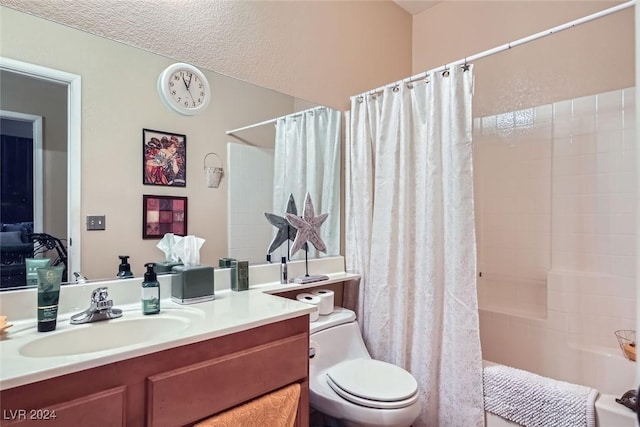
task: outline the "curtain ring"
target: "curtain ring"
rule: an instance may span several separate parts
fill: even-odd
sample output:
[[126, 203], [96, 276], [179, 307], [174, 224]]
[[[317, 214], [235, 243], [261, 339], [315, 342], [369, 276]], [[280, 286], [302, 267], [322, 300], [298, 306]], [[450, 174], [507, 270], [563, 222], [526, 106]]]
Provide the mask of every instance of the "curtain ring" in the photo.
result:
[[392, 87], [392, 91], [397, 93], [400, 89], [399, 88], [399, 84], [396, 84], [396, 85]]
[[444, 71], [443, 69], [442, 76], [444, 77], [448, 77], [450, 73], [449, 74], [449, 70], [446, 64], [444, 66]]
[[470, 67], [471, 66], [467, 63], [467, 59], [465, 56], [464, 60], [464, 64], [461, 67], [463, 71], [464, 72], [469, 71]]

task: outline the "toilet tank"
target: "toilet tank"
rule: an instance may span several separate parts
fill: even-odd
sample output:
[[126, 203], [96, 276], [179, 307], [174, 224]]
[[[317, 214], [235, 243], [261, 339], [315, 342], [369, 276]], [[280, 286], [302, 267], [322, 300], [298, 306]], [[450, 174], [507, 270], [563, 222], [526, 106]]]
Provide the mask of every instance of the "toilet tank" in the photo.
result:
[[319, 320], [310, 324], [310, 354], [314, 354], [310, 361], [310, 371], [325, 369], [340, 362], [358, 358], [370, 359], [371, 357], [363, 341], [358, 324], [355, 320], [355, 315], [352, 311], [336, 307], [334, 313], [326, 316], [320, 316]]
[[343, 324], [352, 322], [356, 320], [356, 316], [353, 311], [342, 307], [335, 306], [333, 312], [327, 315], [323, 315], [319, 316], [318, 320], [310, 323], [310, 333], [311, 335], [322, 330]]

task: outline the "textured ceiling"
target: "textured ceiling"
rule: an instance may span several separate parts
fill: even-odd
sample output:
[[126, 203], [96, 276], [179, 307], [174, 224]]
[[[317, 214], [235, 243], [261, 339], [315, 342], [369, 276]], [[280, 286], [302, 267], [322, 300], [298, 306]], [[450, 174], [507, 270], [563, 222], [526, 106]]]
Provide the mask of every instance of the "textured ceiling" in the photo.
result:
[[[376, 67], [377, 57], [374, 53], [411, 33], [400, 31], [375, 43], [362, 47], [359, 35], [366, 34], [370, 27], [391, 17], [391, 26], [407, 21], [402, 10], [391, 0], [380, 1], [370, 0], [359, 2], [322, 0], [331, 3], [334, 7], [321, 7], [318, 1], [142, 0], [0, 0], [1, 5], [62, 24], [214, 71], [302, 98], [322, 103], [323, 99], [316, 99], [315, 89], [307, 82], [325, 80], [325, 70], [346, 75], [332, 91], [352, 93], [353, 89], [344, 88], [364, 86], [363, 77], [347, 70]], [[368, 56], [366, 66], [356, 55], [339, 58], [334, 66], [325, 66], [333, 57], [334, 43], [343, 43], [337, 52], [359, 49], [359, 56]], [[402, 69], [403, 55], [410, 54], [410, 50], [394, 49], [395, 64], [386, 68]], [[358, 9], [372, 16], [365, 19], [358, 15]], [[326, 22], [335, 22], [335, 28], [327, 28]], [[300, 72], [291, 73], [292, 64], [298, 68]], [[324, 58], [322, 66], [314, 66]], [[372, 50], [369, 56], [363, 52]]]
[[[244, 72], [261, 50], [266, 50], [264, 45], [273, 42], [259, 34], [248, 34], [243, 38], [234, 38], [236, 34], [228, 28], [264, 28], [264, 22], [270, 22], [269, 9], [263, 13], [250, 15], [245, 2], [239, 1], [181, 0], [0, 0], [2, 5], [110, 39], [193, 64], [197, 66], [246, 79]], [[267, 74], [273, 74], [268, 61], [260, 61]]]

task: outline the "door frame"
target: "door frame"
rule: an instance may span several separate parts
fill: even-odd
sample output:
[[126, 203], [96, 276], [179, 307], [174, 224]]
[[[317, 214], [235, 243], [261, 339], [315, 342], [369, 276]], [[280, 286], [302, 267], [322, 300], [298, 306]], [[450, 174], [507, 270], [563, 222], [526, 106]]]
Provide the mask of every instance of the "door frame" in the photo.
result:
[[81, 270], [81, 158], [81, 76], [63, 71], [12, 59], [0, 56], [0, 69], [36, 79], [62, 84], [67, 86], [67, 212], [67, 244], [68, 262], [67, 269], [69, 278], [73, 277], [72, 273]]

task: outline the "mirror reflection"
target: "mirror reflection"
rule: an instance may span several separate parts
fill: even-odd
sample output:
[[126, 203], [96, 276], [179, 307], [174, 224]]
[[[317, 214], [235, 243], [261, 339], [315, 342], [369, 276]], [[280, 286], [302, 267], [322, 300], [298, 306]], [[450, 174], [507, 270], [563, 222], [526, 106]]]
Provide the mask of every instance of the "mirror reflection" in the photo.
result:
[[[230, 143], [228, 147], [229, 179], [229, 253], [231, 257], [256, 263], [268, 260], [279, 262], [282, 257], [289, 259], [301, 259], [340, 254], [340, 178], [341, 112], [327, 107], [319, 106], [226, 133], [237, 138], [255, 128], [270, 127], [270, 133], [264, 138], [272, 138], [271, 149], [262, 144], [250, 145], [251, 141], [263, 141], [255, 134], [251, 140], [243, 138], [244, 144]], [[327, 212], [328, 218], [320, 228], [320, 236], [327, 248], [323, 253], [310, 244], [307, 253], [290, 254], [291, 241], [286, 241], [274, 249], [270, 245], [279, 230], [264, 218], [267, 212], [284, 218], [291, 195], [294, 200], [298, 217], [302, 215], [307, 192], [311, 198], [316, 216]], [[245, 196], [250, 190], [254, 195], [250, 200]]]
[[[77, 108], [69, 108], [69, 94], [73, 76], [25, 63], [3, 59], [0, 65], [0, 104], [3, 108], [0, 112], [0, 160], [2, 164], [0, 175], [0, 253], [2, 265], [0, 287], [5, 288], [25, 285], [26, 259], [35, 257], [50, 259], [53, 265], [68, 266], [68, 201], [75, 198], [68, 190], [67, 179], [77, 177], [78, 167], [69, 167], [69, 147], [74, 147], [75, 139], [69, 138], [68, 112]], [[67, 279], [66, 267], [62, 279]]]
[[[156, 247], [159, 239], [142, 239], [143, 195], [187, 197], [189, 209], [188, 232], [206, 240], [199, 254], [202, 264], [218, 266], [218, 258], [229, 256], [230, 227], [227, 200], [237, 194], [226, 171], [230, 169], [231, 154], [230, 141], [245, 148], [261, 147], [253, 139], [251, 131], [241, 133], [239, 138], [227, 135], [228, 130], [308, 109], [314, 105], [302, 100], [210, 71], [202, 70], [211, 84], [212, 99], [207, 109], [195, 116], [186, 117], [169, 110], [161, 101], [157, 89], [158, 75], [179, 59], [169, 58], [39, 18], [1, 6], [0, 37], [7, 42], [0, 44], [0, 56], [79, 75], [82, 79], [82, 99], [81, 118], [69, 117], [69, 125], [81, 127], [81, 154], [55, 152], [71, 166], [82, 170], [72, 181], [61, 177], [44, 180], [58, 190], [81, 184], [81, 196], [70, 204], [66, 213], [58, 213], [53, 217], [78, 230], [48, 231], [51, 235], [73, 236], [73, 245], [61, 239], [70, 248], [82, 248], [77, 257], [69, 250], [69, 280], [75, 272], [91, 281], [116, 278], [120, 255], [128, 255], [133, 275], [141, 276], [146, 262], [163, 261], [164, 254]], [[143, 128], [186, 136], [186, 187], [178, 188], [144, 185], [143, 180]], [[269, 203], [251, 213], [267, 228], [268, 236], [261, 243], [260, 257], [252, 258], [252, 262], [264, 262], [272, 231], [264, 216], [265, 212], [274, 210], [273, 180], [269, 180], [269, 188], [262, 190], [256, 186], [241, 194], [246, 205], [256, 196], [264, 194]], [[223, 159], [225, 174], [218, 188], [209, 188], [203, 168], [205, 155], [213, 151]], [[262, 126], [257, 132], [271, 132], [272, 136], [262, 140], [265, 148], [275, 150], [275, 126]], [[104, 230], [87, 230], [87, 219], [91, 216], [105, 216]], [[339, 194], [339, 180], [322, 184], [334, 186], [329, 193]], [[339, 212], [332, 216], [337, 222], [333, 231], [339, 235]], [[338, 254], [339, 249], [330, 249], [326, 255]], [[0, 89], [3, 93], [8, 87], [3, 80]], [[78, 161], [66, 159], [73, 155], [78, 155]], [[64, 195], [55, 198], [64, 205]], [[304, 195], [300, 195], [298, 203], [302, 206]], [[240, 156], [241, 163], [251, 161]], [[44, 208], [44, 219], [50, 213]], [[251, 234], [248, 239], [258, 241]], [[330, 230], [326, 223], [322, 229]], [[44, 225], [42, 232], [50, 230]]]

